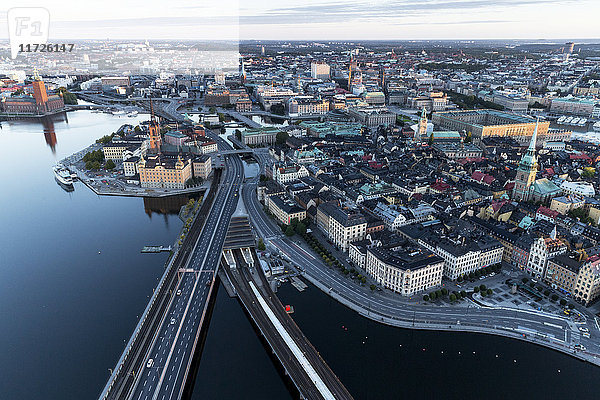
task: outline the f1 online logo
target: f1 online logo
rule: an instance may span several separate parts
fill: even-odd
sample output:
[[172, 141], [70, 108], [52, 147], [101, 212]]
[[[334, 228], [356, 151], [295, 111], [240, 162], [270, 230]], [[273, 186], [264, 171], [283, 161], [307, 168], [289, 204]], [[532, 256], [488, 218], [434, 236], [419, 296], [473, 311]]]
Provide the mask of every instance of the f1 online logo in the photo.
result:
[[15, 59], [19, 51], [20, 47], [29, 44], [44, 44], [48, 41], [50, 14], [46, 8], [40, 7], [19, 7], [10, 9], [7, 14], [8, 22], [9, 36], [11, 48], [11, 58]]

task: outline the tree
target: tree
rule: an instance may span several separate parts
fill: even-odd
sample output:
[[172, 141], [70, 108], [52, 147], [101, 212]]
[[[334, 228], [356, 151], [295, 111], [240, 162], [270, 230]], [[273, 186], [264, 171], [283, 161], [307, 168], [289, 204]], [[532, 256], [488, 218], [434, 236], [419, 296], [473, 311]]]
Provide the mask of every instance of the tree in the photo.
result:
[[560, 302], [561, 306], [565, 306], [567, 303], [568, 302], [564, 299], [561, 299]]
[[481, 294], [482, 297], [486, 297], [487, 296], [487, 292], [486, 291], [482, 291]]
[[300, 222], [296, 225], [295, 232], [301, 235], [302, 235], [306, 233], [306, 226], [304, 223]]
[[135, 125], [134, 131], [137, 133], [141, 132], [141, 129], [139, 125], [137, 125], [136, 127]]
[[585, 167], [581, 175], [584, 178], [593, 178], [595, 175], [595, 168], [591, 167]]
[[274, 114], [281, 115], [281, 116], [285, 115], [285, 107], [282, 103], [278, 103], [271, 106], [271, 112]]
[[64, 104], [69, 105], [73, 105], [77, 104], [77, 97], [75, 94], [71, 93], [64, 87], [60, 87], [58, 90], [60, 96], [63, 98]]
[[266, 250], [266, 247], [264, 242], [262, 238], [259, 238], [258, 243], [258, 248], [261, 252], [262, 251]]
[[492, 295], [493, 291], [491, 288], [489, 289], [487, 289], [487, 293], [488, 295]]
[[428, 144], [431, 146], [433, 145], [434, 141], [434, 133], [432, 132], [429, 138]]
[[294, 228], [290, 225], [286, 228], [285, 235], [290, 237], [294, 235], [295, 233]]
[[442, 295], [445, 296], [448, 294], [448, 290], [446, 288], [442, 288], [441, 291]]
[[111, 160], [109, 159], [105, 164], [105, 169], [107, 170], [111, 170], [115, 168], [116, 167], [115, 163]]
[[455, 294], [451, 294], [449, 297], [449, 299], [451, 302], [455, 302], [457, 299], [456, 295]]
[[462, 299], [463, 298], [467, 297], [467, 295], [466, 291], [462, 290], [460, 293]]
[[376, 288], [376, 285], [372, 284], [371, 283], [370, 288], [373, 292]]
[[569, 303], [568, 306], [569, 309], [573, 309], [574, 307], [575, 306], [571, 303]]
[[478, 293], [480, 290], [480, 288], [476, 286], [475, 288], [474, 286], [474, 293]]
[[360, 280], [362, 284], [365, 284], [367, 280], [366, 277], [363, 276]]
[[427, 294], [423, 296], [423, 301], [429, 301], [429, 297]]
[[479, 286], [481, 291], [485, 291], [487, 289], [486, 285], [483, 284]]
[[457, 280], [459, 283], [463, 281], [463, 277], [461, 276], [459, 276]]
[[93, 160], [95, 161], [90, 161], [86, 162], [85, 167], [86, 169], [91, 170], [98, 170], [102, 167], [101, 166], [100, 162]]
[[554, 294], [551, 296], [551, 298], [553, 301], [557, 301], [559, 297], [558, 295]]
[[429, 295], [429, 297], [431, 300], [435, 300], [436, 298], [436, 294], [435, 292], [431, 292]]
[[527, 277], [523, 277], [525, 278], [522, 278], [522, 281], [525, 285], [527, 283], [529, 279]]
[[[238, 129], [235, 130], [235, 135], [238, 141], [241, 141], [242, 140], [241, 135], [241, 131]], [[262, 176], [261, 174], [261, 180], [262, 178], [263, 174]]]
[[282, 132], [278, 132], [276, 136], [276, 144], [282, 145], [280, 144], [285, 144], [289, 136], [287, 132], [280, 131]]

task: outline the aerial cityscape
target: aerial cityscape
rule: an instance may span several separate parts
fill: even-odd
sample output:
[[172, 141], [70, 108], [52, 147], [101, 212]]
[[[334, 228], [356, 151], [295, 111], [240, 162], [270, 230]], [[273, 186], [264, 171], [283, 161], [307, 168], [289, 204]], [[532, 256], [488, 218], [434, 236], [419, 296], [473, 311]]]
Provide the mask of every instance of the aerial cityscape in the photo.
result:
[[0, 379], [1, 399], [385, 399], [412, 397], [519, 399], [597, 399], [600, 377], [600, 35], [596, 28], [600, 5], [588, 0], [569, 5], [553, 0], [506, 0], [491, 4], [460, 0], [412, 2], [407, 1], [272, 3], [225, 0], [221, 5], [151, 2], [140, 7], [108, 0], [105, 9], [122, 7], [118, 18], [104, 9], [91, 16], [82, 4], [66, 1], [42, 8], [35, 4], [13, 4], [0, 12], [0, 99], [0, 220], [3, 226], [0, 248], [0, 359], [6, 367]]

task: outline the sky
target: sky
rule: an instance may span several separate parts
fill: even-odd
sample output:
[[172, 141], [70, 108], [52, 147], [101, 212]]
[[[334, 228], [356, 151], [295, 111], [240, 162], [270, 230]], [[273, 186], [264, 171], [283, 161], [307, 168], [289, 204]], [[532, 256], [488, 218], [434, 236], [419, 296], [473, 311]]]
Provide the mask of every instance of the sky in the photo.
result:
[[42, 1], [20, 0], [3, 0], [0, 9], [0, 39], [8, 39], [7, 10], [13, 7], [46, 7], [50, 13], [50, 30], [49, 41], [69, 39], [115, 39], [266, 40], [415, 40], [438, 39], [568, 39], [599, 38], [600, 0], [351, 0], [224, 0], [214, 1], [194, 0], [102, 0], [48, 0]]

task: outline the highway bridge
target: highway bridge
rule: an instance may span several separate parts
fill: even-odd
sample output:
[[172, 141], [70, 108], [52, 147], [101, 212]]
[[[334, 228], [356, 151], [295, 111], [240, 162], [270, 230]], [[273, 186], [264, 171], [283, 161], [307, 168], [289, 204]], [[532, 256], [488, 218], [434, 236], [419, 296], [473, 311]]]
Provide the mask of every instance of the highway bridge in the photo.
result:
[[168, 266], [152, 298], [103, 391], [99, 399], [162, 399], [181, 398], [206, 314], [208, 301], [213, 291], [220, 253], [230, 219], [237, 203], [237, 192], [243, 178], [242, 162], [233, 162], [238, 156], [226, 156], [225, 163], [226, 167], [221, 178], [217, 172], [212, 186], [202, 205], [201, 209], [181, 247]]
[[[226, 244], [229, 250], [239, 245], [253, 246], [254, 240], [248, 225], [249, 236], [244, 239], [243, 232], [235, 229], [233, 235], [229, 230], [230, 222], [238, 204], [243, 203], [239, 195], [244, 176], [242, 161], [237, 154], [224, 154], [225, 170], [216, 170], [213, 183], [192, 226], [183, 243], [168, 265], [163, 276], [133, 334], [99, 398], [103, 400], [116, 399], [155, 400], [182, 399], [189, 389], [188, 378], [209, 313], [210, 298], [215, 290], [216, 274], [223, 260], [222, 250]], [[305, 399], [351, 399], [350, 395], [284, 310], [282, 305], [271, 291], [264, 275], [255, 277], [254, 282], [248, 287], [247, 272], [238, 279], [233, 275], [232, 280], [237, 285], [236, 289], [242, 298], [261, 306], [260, 310], [252, 303], [248, 303], [247, 308], [252, 318], [268, 340], [277, 356]], [[219, 143], [221, 151], [231, 150], [230, 145], [213, 133], [208, 134]], [[250, 257], [246, 251], [247, 263], [259, 265], [255, 253]]]

